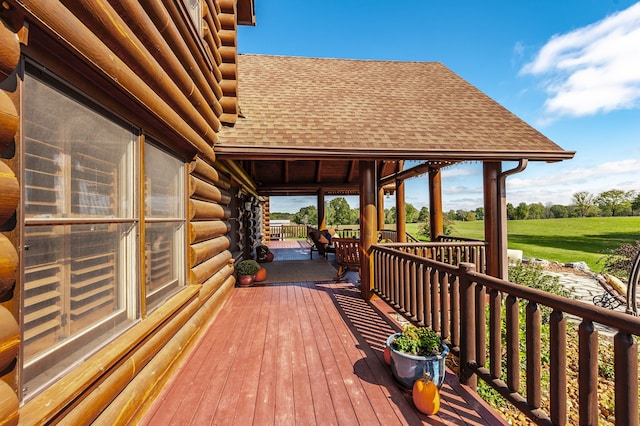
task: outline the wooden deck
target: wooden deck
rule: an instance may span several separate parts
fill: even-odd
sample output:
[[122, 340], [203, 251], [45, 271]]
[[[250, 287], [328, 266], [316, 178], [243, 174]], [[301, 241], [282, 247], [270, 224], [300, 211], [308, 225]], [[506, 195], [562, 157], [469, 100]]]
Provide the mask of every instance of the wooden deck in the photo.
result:
[[442, 405], [438, 415], [429, 417], [417, 412], [412, 403], [410, 393], [399, 388], [383, 358], [384, 342], [387, 336], [399, 329], [390, 316], [393, 310], [380, 301], [370, 304], [361, 298], [357, 286], [349, 282], [335, 283], [298, 282], [262, 285], [246, 288], [236, 288], [222, 310], [201, 337], [142, 420], [143, 425], [275, 425], [356, 424], [370, 425], [423, 424], [488, 425], [507, 424], [465, 387], [459, 384], [455, 375], [449, 371], [441, 392]]

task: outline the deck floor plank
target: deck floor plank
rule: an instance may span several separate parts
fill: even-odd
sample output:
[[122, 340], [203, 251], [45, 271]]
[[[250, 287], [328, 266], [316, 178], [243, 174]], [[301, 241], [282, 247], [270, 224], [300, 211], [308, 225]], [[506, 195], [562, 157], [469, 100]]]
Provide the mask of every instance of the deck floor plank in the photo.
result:
[[287, 304], [290, 314], [290, 347], [280, 349], [291, 353], [291, 367], [293, 384], [294, 424], [312, 425], [316, 424], [316, 418], [314, 414], [313, 405], [312, 393], [310, 382], [316, 378], [310, 376], [307, 362], [303, 347], [303, 340], [301, 324], [297, 309], [298, 303], [302, 291], [300, 286], [287, 286], [288, 293]]
[[399, 327], [389, 316], [383, 302], [369, 303], [360, 298], [358, 287], [348, 283], [287, 283], [260, 285], [248, 288], [236, 288], [217, 316], [202, 335], [141, 420], [141, 425], [261, 425], [265, 424], [300, 425], [332, 424], [363, 425], [461, 425], [506, 424], [494, 412], [472, 396], [472, 391], [458, 383], [456, 378], [450, 371], [441, 391], [442, 401], [440, 412], [435, 416], [424, 416], [414, 408], [408, 391], [401, 389], [395, 382], [383, 358], [384, 340]]
[[315, 290], [310, 289], [309, 286], [303, 286], [300, 299], [301, 303], [298, 304], [298, 312], [302, 332], [303, 352], [307, 361], [308, 373], [311, 387], [312, 405], [317, 424], [337, 424], [337, 419], [332, 399], [327, 397], [330, 393], [330, 389], [327, 377], [327, 373], [324, 369], [319, 352], [318, 342], [313, 330], [311, 317], [309, 309], [313, 309], [311, 296], [310, 292]]

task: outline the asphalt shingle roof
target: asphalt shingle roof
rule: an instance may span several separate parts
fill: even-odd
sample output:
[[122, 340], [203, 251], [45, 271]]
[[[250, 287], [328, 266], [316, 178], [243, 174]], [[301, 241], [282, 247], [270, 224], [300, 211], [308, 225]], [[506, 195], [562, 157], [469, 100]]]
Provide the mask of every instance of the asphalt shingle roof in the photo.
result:
[[407, 62], [311, 58], [259, 55], [238, 55], [240, 117], [234, 127], [226, 127], [220, 133], [215, 149], [219, 158], [316, 158], [325, 157], [480, 160], [485, 159], [503, 160], [525, 158], [532, 160], [559, 160], [571, 158], [574, 152], [566, 151], [439, 62]]

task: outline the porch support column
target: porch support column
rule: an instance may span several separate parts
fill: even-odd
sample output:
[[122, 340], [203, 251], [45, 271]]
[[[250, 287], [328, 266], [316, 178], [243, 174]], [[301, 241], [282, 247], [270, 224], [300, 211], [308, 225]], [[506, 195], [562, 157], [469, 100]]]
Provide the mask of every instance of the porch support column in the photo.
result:
[[506, 241], [506, 208], [502, 205], [507, 201], [501, 197], [499, 186], [499, 178], [502, 168], [500, 162], [483, 162], [484, 223], [484, 237], [488, 244], [486, 253], [487, 259], [487, 274], [499, 278], [506, 278], [506, 262], [502, 262], [503, 252], [503, 247], [506, 255], [506, 245], [504, 248], [502, 242], [503, 236]]
[[376, 243], [377, 228], [376, 227], [377, 218], [376, 209], [376, 170], [374, 161], [359, 161], [360, 185], [360, 265], [361, 294], [363, 298], [367, 300], [371, 299], [374, 295], [372, 291], [373, 286], [372, 265], [372, 260], [370, 254], [370, 247]]
[[396, 231], [398, 242], [406, 242], [406, 214], [405, 191], [405, 184], [404, 180], [396, 180]]
[[323, 188], [318, 189], [317, 197], [318, 229], [325, 229], [327, 228], [325, 212], [325, 193]]
[[[406, 242], [406, 207], [405, 184], [405, 179], [396, 179], [395, 183], [396, 191], [396, 237], [398, 242]], [[397, 166], [397, 172], [401, 173], [404, 167], [404, 161], [398, 161]]]
[[385, 225], [384, 201], [385, 194], [383, 186], [378, 189], [377, 208], [377, 226], [378, 230], [384, 229]]
[[441, 178], [441, 173], [440, 169], [430, 169], [428, 174], [429, 178], [429, 206], [430, 228], [430, 237], [431, 241], [435, 241], [439, 236], [444, 234], [443, 222]]

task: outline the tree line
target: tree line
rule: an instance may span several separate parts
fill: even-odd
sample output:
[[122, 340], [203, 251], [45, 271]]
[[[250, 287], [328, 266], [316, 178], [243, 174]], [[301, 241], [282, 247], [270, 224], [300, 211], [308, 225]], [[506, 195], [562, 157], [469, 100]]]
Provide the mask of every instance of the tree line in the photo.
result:
[[[515, 206], [509, 202], [506, 207], [507, 220], [514, 220], [582, 217], [631, 216], [640, 214], [640, 194], [635, 190], [627, 191], [612, 189], [595, 195], [585, 191], [577, 192], [572, 195], [572, 202], [568, 205], [534, 203], [528, 204], [523, 202]], [[359, 208], [352, 209], [344, 197], [338, 197], [329, 201], [324, 209], [328, 226], [338, 226], [359, 224]], [[271, 213], [271, 219], [288, 219], [294, 223], [316, 225], [318, 218], [318, 212], [315, 206], [302, 207], [297, 213]], [[473, 210], [450, 210], [444, 213], [444, 217], [452, 221], [472, 221], [484, 219], [484, 210], [481, 206]], [[423, 207], [419, 210], [408, 202], [405, 207], [406, 213], [406, 223], [423, 223], [429, 220], [429, 211], [427, 207]], [[385, 210], [385, 223], [392, 224], [396, 223], [396, 211], [395, 206]]]

